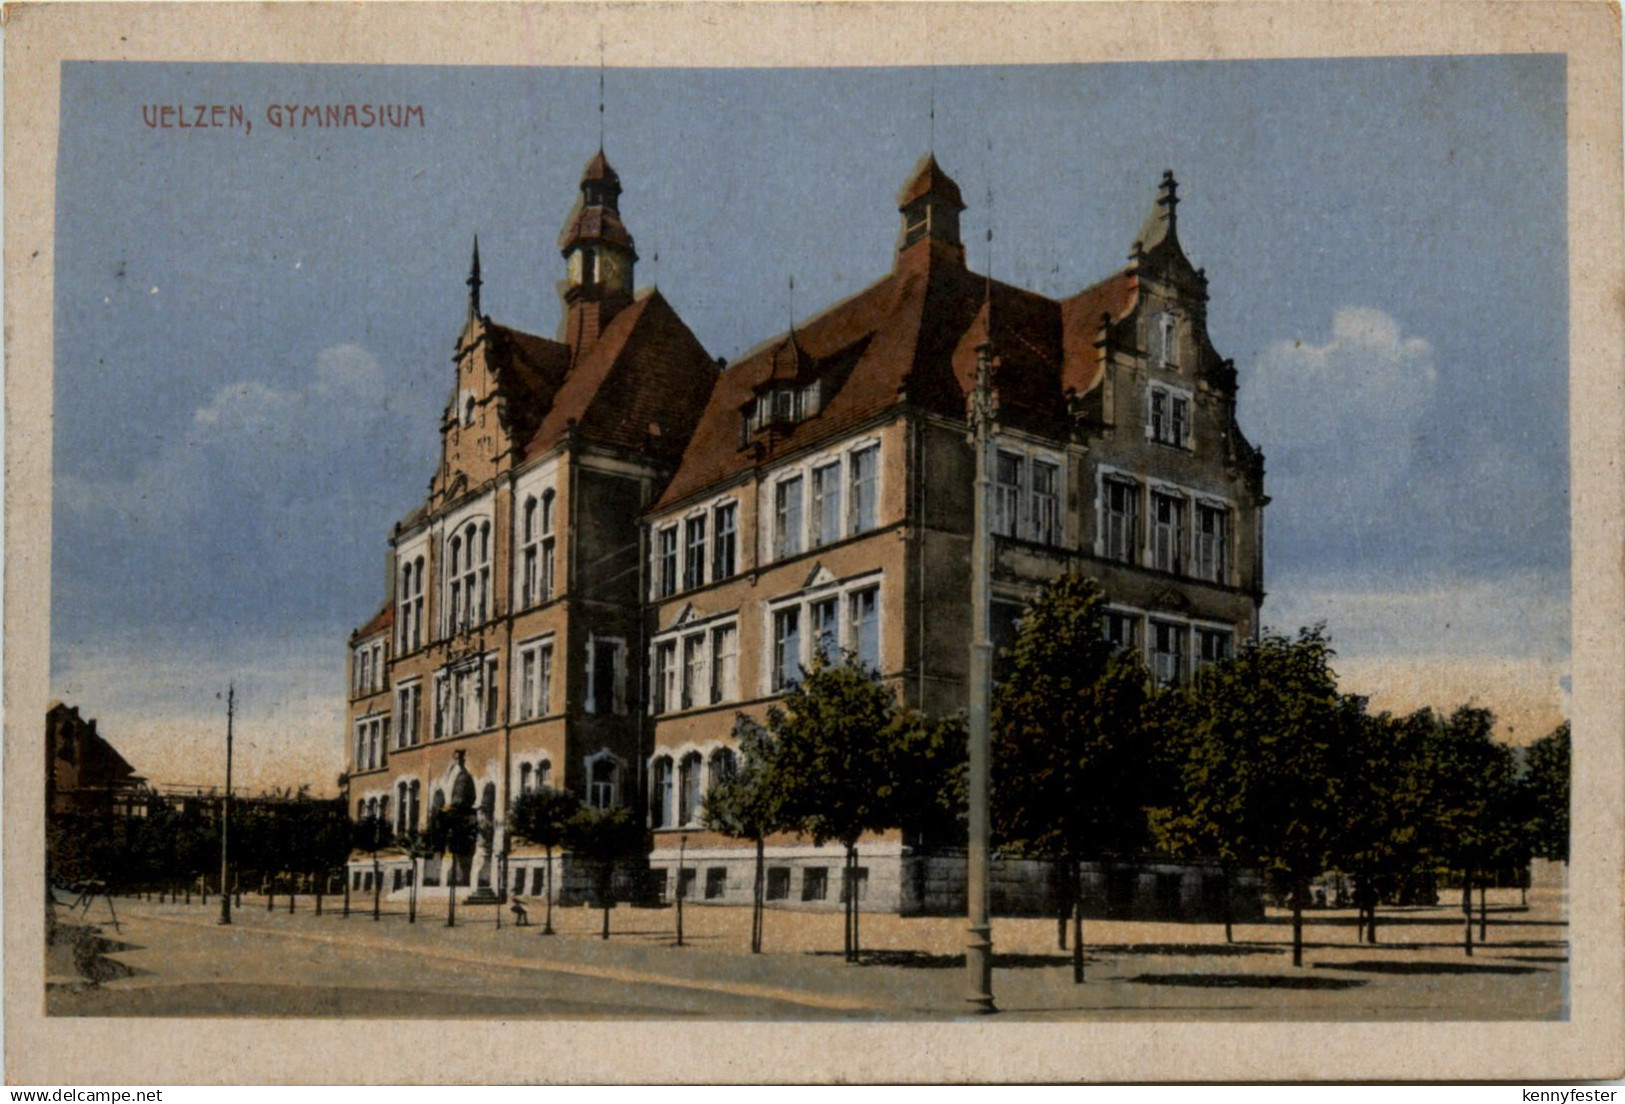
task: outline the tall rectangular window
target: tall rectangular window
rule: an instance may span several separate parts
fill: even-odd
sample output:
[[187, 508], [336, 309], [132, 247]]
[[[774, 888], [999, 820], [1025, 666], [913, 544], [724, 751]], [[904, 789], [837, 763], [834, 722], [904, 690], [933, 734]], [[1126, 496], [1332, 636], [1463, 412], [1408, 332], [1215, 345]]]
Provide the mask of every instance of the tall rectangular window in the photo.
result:
[[1042, 460], [1033, 460], [1031, 471], [1030, 519], [1033, 540], [1047, 544], [1059, 543], [1059, 469], [1057, 465]]
[[704, 579], [706, 548], [706, 519], [704, 514], [687, 519], [685, 523], [685, 551], [683, 584], [685, 589], [692, 589], [703, 585]]
[[713, 704], [737, 699], [737, 631], [735, 626], [729, 625], [713, 629], [711, 635], [711, 700]]
[[702, 632], [685, 637], [683, 641], [683, 663], [682, 708], [690, 708], [701, 703], [702, 688], [705, 684], [705, 659], [704, 650], [705, 636]]
[[1198, 631], [1199, 643], [1199, 663], [1206, 664], [1221, 662], [1229, 658], [1231, 653], [1232, 634], [1229, 630], [1202, 629]]
[[1202, 503], [1196, 503], [1195, 545], [1194, 554], [1196, 576], [1203, 579], [1223, 584], [1228, 578], [1227, 545], [1227, 512], [1224, 508]]
[[802, 478], [798, 476], [780, 481], [775, 488], [775, 558], [784, 558], [798, 554], [801, 550], [803, 520], [802, 515]]
[[841, 468], [838, 462], [815, 468], [812, 473], [811, 545], [815, 547], [841, 539]]
[[657, 642], [655, 649], [655, 667], [654, 708], [656, 713], [662, 713], [676, 707], [677, 700], [676, 689], [676, 641]]
[[547, 643], [538, 649], [539, 658], [536, 706], [536, 716], [547, 716], [551, 710], [551, 691], [553, 656], [553, 646]]
[[520, 659], [521, 681], [518, 698], [519, 714], [520, 719], [528, 719], [535, 716], [535, 691], [537, 672], [537, 654], [535, 649], [527, 648], [522, 651]]
[[1008, 537], [1016, 537], [1019, 533], [1023, 459], [1020, 455], [999, 451], [995, 460], [993, 528], [995, 534]]
[[654, 573], [655, 593], [657, 598], [668, 597], [675, 593], [677, 584], [677, 527], [673, 525], [657, 530]]
[[1182, 448], [1186, 447], [1189, 435], [1190, 419], [1189, 400], [1182, 396], [1173, 395], [1171, 405], [1171, 443]]
[[1103, 629], [1105, 637], [1115, 650], [1132, 649], [1139, 645], [1138, 635], [1139, 618], [1135, 615], [1119, 611], [1109, 610], [1103, 614]]
[[1150, 435], [1154, 441], [1164, 442], [1168, 440], [1169, 432], [1169, 393], [1161, 388], [1152, 388], [1149, 393], [1150, 409], [1149, 413], [1150, 425]]
[[545, 602], [552, 598], [555, 584], [555, 538], [546, 536], [541, 542], [539, 580], [536, 601]]
[[857, 662], [870, 669], [878, 671], [880, 667], [880, 627], [878, 615], [878, 587], [869, 587], [852, 593], [849, 598], [853, 645]]
[[840, 659], [840, 645], [838, 619], [839, 602], [836, 597], [811, 602], [810, 609], [813, 636], [812, 640], [816, 653], [830, 664]]
[[1184, 671], [1185, 640], [1186, 630], [1183, 625], [1152, 621], [1152, 665], [1154, 678], [1164, 685], [1176, 685], [1181, 681]]
[[716, 507], [714, 511], [714, 545], [712, 575], [713, 581], [730, 577], [736, 572], [737, 514], [737, 503], [728, 503]]
[[588, 697], [586, 708], [588, 713], [607, 714], [624, 712], [623, 681], [624, 643], [618, 639], [594, 638], [588, 652]]
[[1158, 570], [1177, 573], [1183, 569], [1184, 531], [1184, 501], [1174, 495], [1152, 492], [1153, 529], [1153, 566]]
[[853, 451], [850, 456], [850, 481], [851, 485], [849, 527], [849, 532], [853, 534], [864, 532], [875, 527], [877, 520], [878, 464], [880, 448], [878, 444], [871, 444]]
[[498, 721], [499, 696], [498, 691], [498, 662], [494, 656], [486, 660], [484, 664], [481, 687], [483, 691], [482, 716], [482, 726], [486, 728], [494, 727]]
[[1114, 479], [1108, 479], [1103, 482], [1104, 512], [1104, 553], [1107, 558], [1130, 563], [1137, 562], [1139, 495], [1139, 488], [1135, 484]]
[[780, 691], [800, 680], [800, 608], [793, 607], [773, 613], [772, 691]]
[[517, 689], [517, 716], [521, 720], [545, 716], [550, 709], [550, 693], [552, 650], [551, 643], [543, 644], [533, 643], [521, 647], [519, 655], [519, 685]]

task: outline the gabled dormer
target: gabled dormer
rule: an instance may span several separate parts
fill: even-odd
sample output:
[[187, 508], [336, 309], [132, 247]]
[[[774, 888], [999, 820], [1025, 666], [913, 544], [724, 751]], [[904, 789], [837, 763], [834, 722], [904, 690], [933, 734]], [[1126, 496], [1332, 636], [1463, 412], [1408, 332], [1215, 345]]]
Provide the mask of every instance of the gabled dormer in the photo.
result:
[[755, 434], [777, 428], [785, 429], [818, 413], [826, 399], [816, 363], [802, 346], [793, 329], [771, 354], [771, 370], [753, 391], [752, 398], [741, 408], [741, 446], [746, 445]]

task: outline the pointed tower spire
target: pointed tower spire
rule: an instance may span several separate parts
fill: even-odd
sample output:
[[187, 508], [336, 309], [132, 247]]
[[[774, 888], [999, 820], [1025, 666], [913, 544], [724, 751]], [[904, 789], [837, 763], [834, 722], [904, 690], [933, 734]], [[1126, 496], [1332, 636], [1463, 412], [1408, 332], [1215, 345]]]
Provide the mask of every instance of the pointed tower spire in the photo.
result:
[[471, 321], [481, 316], [481, 302], [480, 295], [482, 284], [478, 237], [476, 232], [474, 236], [470, 274], [465, 282], [469, 289], [469, 317]]
[[903, 218], [898, 247], [898, 259], [915, 254], [945, 251], [957, 263], [964, 265], [964, 248], [960, 238], [960, 214], [965, 208], [958, 185], [941, 168], [930, 153], [921, 160], [898, 196], [898, 208]]
[[635, 262], [639, 260], [632, 237], [619, 216], [618, 202], [622, 189], [619, 177], [600, 149], [585, 166], [580, 186], [580, 197], [569, 215], [560, 239], [561, 253], [567, 263], [567, 278], [560, 287], [566, 308], [560, 340], [580, 351], [593, 343], [617, 312], [631, 303]]

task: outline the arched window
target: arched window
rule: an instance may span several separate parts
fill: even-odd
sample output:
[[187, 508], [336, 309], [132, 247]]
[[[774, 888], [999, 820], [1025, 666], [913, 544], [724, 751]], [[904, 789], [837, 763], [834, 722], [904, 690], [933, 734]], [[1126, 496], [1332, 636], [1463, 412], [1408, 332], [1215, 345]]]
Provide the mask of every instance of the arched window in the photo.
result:
[[737, 759], [734, 752], [727, 748], [721, 748], [714, 751], [710, 756], [709, 766], [708, 787], [714, 787], [723, 781], [734, 777], [737, 772]]
[[588, 775], [589, 780], [588, 791], [589, 804], [594, 808], [609, 809], [619, 804], [618, 797], [619, 767], [615, 760], [606, 753], [602, 753], [597, 757], [591, 760]]
[[661, 756], [654, 761], [652, 775], [651, 814], [651, 828], [659, 829], [672, 826], [671, 812], [673, 793], [673, 769], [672, 760], [666, 756]]
[[424, 568], [425, 562], [423, 557], [419, 556], [414, 561], [411, 618], [411, 647], [415, 649], [422, 646], [422, 635]]
[[463, 425], [468, 426], [473, 424], [477, 404], [474, 396], [470, 395], [465, 399], [463, 414]]
[[402, 567], [400, 578], [397, 612], [397, 653], [402, 654], [412, 650], [410, 623], [412, 588], [413, 564], [409, 562]]
[[551, 764], [549, 759], [543, 759], [537, 764], [536, 773], [536, 786], [538, 790], [549, 787], [551, 783], [550, 775], [551, 771]]
[[678, 822], [683, 825], [691, 824], [699, 818], [702, 795], [702, 756], [697, 752], [691, 752], [684, 756], [679, 768], [679, 799]]
[[448, 630], [455, 633], [460, 627], [462, 622], [461, 616], [463, 595], [461, 574], [462, 568], [462, 537], [453, 535], [449, 547], [449, 571]]
[[532, 792], [532, 766], [528, 763], [522, 763], [520, 766], [520, 780], [519, 789], [521, 794]]

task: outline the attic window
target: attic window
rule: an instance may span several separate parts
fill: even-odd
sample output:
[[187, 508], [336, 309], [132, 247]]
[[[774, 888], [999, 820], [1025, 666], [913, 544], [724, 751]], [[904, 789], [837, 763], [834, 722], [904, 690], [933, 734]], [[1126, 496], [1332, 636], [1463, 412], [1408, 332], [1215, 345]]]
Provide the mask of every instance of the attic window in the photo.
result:
[[910, 246], [927, 236], [929, 229], [929, 209], [927, 205], [921, 204], [913, 211], [905, 216], [904, 248]]

